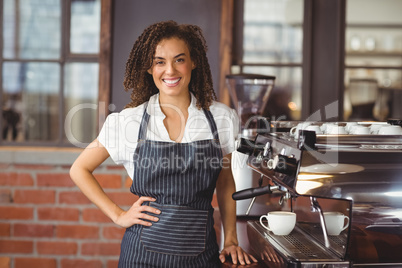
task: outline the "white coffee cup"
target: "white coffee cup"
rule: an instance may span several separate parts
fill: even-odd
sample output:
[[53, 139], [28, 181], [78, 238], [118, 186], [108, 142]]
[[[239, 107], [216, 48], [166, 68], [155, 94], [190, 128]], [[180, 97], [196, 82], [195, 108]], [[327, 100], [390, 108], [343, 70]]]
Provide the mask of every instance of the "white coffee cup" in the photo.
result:
[[374, 135], [378, 134], [380, 128], [384, 126], [388, 126], [385, 124], [386, 125], [382, 124], [372, 124], [370, 127], [370, 133], [372, 134], [376, 134]]
[[330, 130], [334, 127], [337, 127], [338, 126], [337, 123], [330, 122], [328, 123], [323, 123], [320, 128], [321, 128], [321, 129], [324, 134], [329, 134], [327, 133], [332, 131]]
[[330, 134], [333, 135], [331, 134], [338, 135], [347, 134], [347, 132], [344, 126], [334, 125], [335, 126], [330, 126], [332, 127], [327, 128], [327, 130], [326, 134]]
[[402, 128], [400, 126], [394, 125], [388, 125], [380, 128], [378, 132], [379, 135], [401, 135], [402, 133]]
[[352, 127], [350, 131], [350, 134], [357, 135], [369, 135], [370, 133], [370, 129], [368, 127], [360, 125], [359, 125]]
[[321, 130], [320, 126], [316, 125], [310, 125], [306, 127], [305, 130], [312, 131], [313, 131], [318, 135], [323, 134], [322, 130]]
[[311, 122], [303, 122], [299, 123], [296, 127], [291, 128], [290, 133], [290, 135], [296, 137], [294, 138], [298, 138], [299, 133], [299, 129], [300, 130], [306, 129], [310, 124], [311, 126]]
[[[339, 212], [324, 212], [324, 217], [326, 225], [328, 235], [338, 235], [349, 226], [349, 217]], [[346, 219], [346, 224], [345, 222]]]
[[352, 127], [356, 126], [359, 124], [356, 122], [347, 122], [345, 128], [345, 129], [349, 134], [351, 131]]
[[[296, 222], [296, 213], [292, 212], [284, 211], [274, 211], [270, 212], [266, 215], [262, 215], [260, 218], [260, 224], [266, 229], [272, 232], [276, 235], [287, 235], [291, 233], [295, 226]], [[263, 219], [266, 219], [268, 221], [268, 225], [264, 225]]]

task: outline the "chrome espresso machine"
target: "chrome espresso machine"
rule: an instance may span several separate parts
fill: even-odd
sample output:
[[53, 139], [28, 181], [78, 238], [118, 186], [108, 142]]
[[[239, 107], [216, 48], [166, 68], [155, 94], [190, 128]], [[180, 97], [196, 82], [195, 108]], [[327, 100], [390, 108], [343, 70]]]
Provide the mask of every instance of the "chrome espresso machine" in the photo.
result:
[[[248, 166], [263, 176], [264, 182], [261, 186], [242, 190], [232, 195], [235, 200], [245, 200], [260, 196], [271, 196], [271, 203], [276, 198], [280, 210], [296, 212], [296, 226], [289, 235], [276, 235], [262, 227], [258, 220], [247, 221], [247, 232], [250, 246], [259, 261], [271, 267], [402, 267], [402, 135], [385, 133], [381, 135], [374, 132], [374, 125], [401, 125], [401, 120], [391, 120], [387, 122], [354, 122], [353, 124], [371, 130], [362, 134], [344, 131], [353, 122], [336, 122], [330, 123], [345, 132], [326, 134], [324, 129], [331, 125], [324, 122], [308, 122], [311, 128], [304, 127], [297, 121], [270, 122], [270, 133], [258, 134], [254, 140], [242, 139], [238, 151], [248, 156]], [[337, 212], [346, 215], [350, 220], [348, 227], [338, 235], [328, 235], [324, 212]], [[265, 214], [272, 209], [267, 207]]]

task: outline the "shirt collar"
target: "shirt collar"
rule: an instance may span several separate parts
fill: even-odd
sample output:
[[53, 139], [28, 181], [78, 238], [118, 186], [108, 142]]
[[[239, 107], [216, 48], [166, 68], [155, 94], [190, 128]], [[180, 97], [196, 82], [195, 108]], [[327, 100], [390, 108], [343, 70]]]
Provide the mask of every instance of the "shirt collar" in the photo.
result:
[[[148, 102], [147, 111], [147, 112], [150, 116], [154, 116], [166, 118], [163, 112], [161, 110], [159, 100], [159, 93], [156, 94], [151, 96]], [[189, 114], [193, 112], [201, 111], [197, 108], [196, 103], [197, 101], [194, 95], [190, 92], [191, 97], [191, 101], [188, 110]]]

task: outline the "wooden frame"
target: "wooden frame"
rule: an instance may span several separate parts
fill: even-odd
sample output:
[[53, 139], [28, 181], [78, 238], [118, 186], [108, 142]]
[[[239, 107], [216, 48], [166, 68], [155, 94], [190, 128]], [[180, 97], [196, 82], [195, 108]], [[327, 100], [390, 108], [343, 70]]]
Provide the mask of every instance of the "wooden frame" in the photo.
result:
[[234, 0], [222, 0], [221, 13], [221, 25], [220, 30], [221, 34], [220, 41], [220, 66], [219, 93], [219, 101], [226, 104], [226, 105], [230, 105], [230, 99], [229, 92], [226, 85], [226, 80], [225, 78], [227, 74], [230, 74], [230, 72], [232, 61], [232, 46], [233, 41], [232, 37], [233, 29], [233, 20]]
[[112, 50], [112, 14], [113, 10], [112, 5], [112, 0], [101, 0], [101, 20], [100, 39], [99, 62], [99, 84], [98, 107], [98, 129], [102, 126], [108, 114], [110, 101], [111, 89], [111, 66], [112, 56], [111, 58]]
[[[18, 59], [19, 62], [53, 62], [57, 63], [74, 62], [95, 62], [99, 64], [98, 97], [98, 114], [97, 127], [102, 126], [109, 110], [111, 88], [111, 70], [112, 38], [112, 26], [113, 4], [112, 0], [100, 0], [101, 4], [101, 17], [100, 40], [99, 55], [86, 54], [80, 55], [70, 54], [69, 49], [70, 21], [71, 11], [70, 9], [71, 1], [61, 1], [61, 8], [62, 6], [60, 29], [63, 33], [61, 36], [61, 52], [60, 59], [52, 59], [48, 60], [38, 59], [29, 60], [23, 59]], [[60, 123], [58, 140], [41, 142], [35, 141], [16, 142], [12, 141], [4, 141], [0, 136], [0, 144], [4, 145], [21, 146], [46, 146], [71, 147], [63, 138], [64, 128], [64, 100], [60, 97], [59, 104], [60, 113], [59, 118]], [[63, 96], [63, 86], [64, 82], [63, 67], [60, 70], [60, 90], [59, 95]], [[14, 60], [0, 58], [0, 73], [1, 73], [3, 63]], [[1, 11], [0, 16], [0, 27], [3, 28], [3, 15]], [[0, 33], [0, 48], [2, 52], [3, 35]], [[0, 86], [2, 86], [2, 77], [0, 74]], [[0, 91], [0, 103], [2, 103], [2, 94]], [[2, 124], [2, 118], [0, 115], [0, 127]]]

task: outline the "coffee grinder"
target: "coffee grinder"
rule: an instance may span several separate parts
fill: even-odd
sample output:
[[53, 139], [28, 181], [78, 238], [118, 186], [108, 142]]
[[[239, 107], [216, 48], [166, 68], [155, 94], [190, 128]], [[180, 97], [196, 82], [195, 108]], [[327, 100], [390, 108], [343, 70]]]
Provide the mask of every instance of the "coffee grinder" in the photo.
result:
[[[254, 140], [258, 132], [269, 131], [269, 119], [265, 118], [264, 111], [266, 106], [275, 82], [275, 77], [271, 76], [255, 74], [232, 74], [226, 76], [226, 80], [232, 103], [238, 114], [240, 121], [240, 136], [237, 141], [239, 143], [242, 138], [245, 140]], [[236, 151], [232, 153], [232, 170], [236, 186], [236, 191], [258, 187], [261, 183], [261, 175], [251, 169], [247, 164], [247, 155]], [[267, 212], [267, 208], [269, 208], [269, 194], [256, 197], [252, 206], [250, 205], [251, 199], [237, 200], [237, 216], [259, 216]]]

